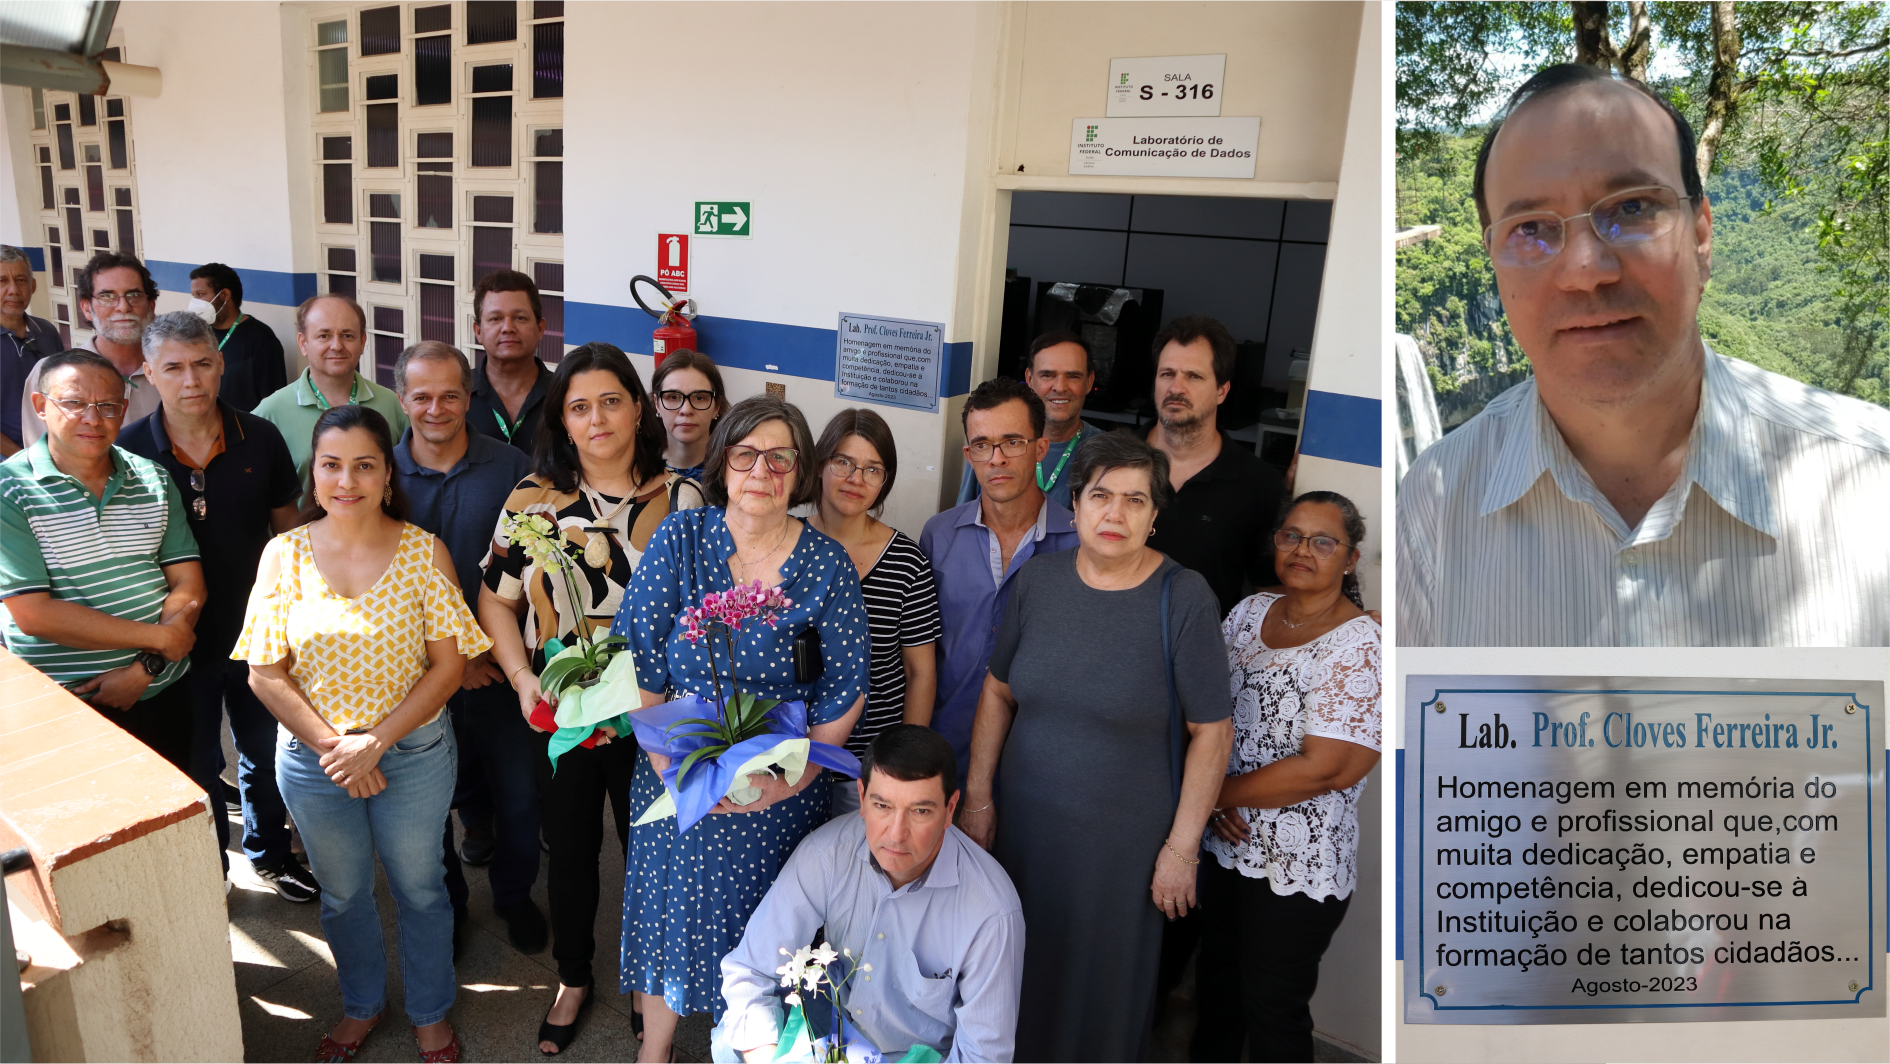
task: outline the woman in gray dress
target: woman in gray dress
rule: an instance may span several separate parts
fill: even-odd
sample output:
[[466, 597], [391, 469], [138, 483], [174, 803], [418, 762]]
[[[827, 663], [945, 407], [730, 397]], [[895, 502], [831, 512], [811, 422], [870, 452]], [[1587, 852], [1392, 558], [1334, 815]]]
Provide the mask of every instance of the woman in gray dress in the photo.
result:
[[[1111, 433], [1082, 443], [1071, 466], [1077, 549], [1034, 557], [1019, 571], [999, 631], [974, 724], [962, 828], [1001, 860], [1022, 899], [1027, 935], [1015, 1059], [1043, 1061], [1128, 1061], [1146, 1057], [1164, 918], [1177, 918], [1194, 906], [1199, 844], [1232, 743], [1229, 671], [1219, 631], [1219, 604], [1205, 580], [1145, 545], [1158, 512], [1171, 495], [1167, 456], [1136, 437]], [[1162, 625], [1164, 589], [1167, 594], [1167, 633]]]

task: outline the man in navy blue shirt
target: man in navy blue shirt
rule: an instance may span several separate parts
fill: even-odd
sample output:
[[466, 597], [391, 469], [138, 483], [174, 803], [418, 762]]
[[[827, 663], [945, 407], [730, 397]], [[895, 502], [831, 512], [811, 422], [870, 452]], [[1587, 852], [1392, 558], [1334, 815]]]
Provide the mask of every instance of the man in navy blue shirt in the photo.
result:
[[[394, 367], [395, 389], [410, 425], [395, 448], [395, 461], [412, 508], [411, 520], [446, 543], [469, 607], [474, 609], [482, 583], [481, 570], [507, 497], [529, 471], [525, 452], [468, 429], [467, 418], [473, 387], [472, 369], [460, 352], [445, 343], [424, 341], [403, 350]], [[549, 928], [529, 894], [538, 874], [541, 809], [532, 757], [542, 750], [519, 712], [516, 698], [488, 652], [468, 662], [460, 691], [448, 702], [460, 750], [459, 785], [454, 798], [464, 824], [489, 823], [492, 841], [490, 877], [495, 909], [507, 921], [511, 943], [525, 953], [543, 950]], [[467, 889], [449, 818], [444, 830], [447, 882], [458, 926], [465, 922]]]
[[26, 310], [36, 290], [36, 282], [29, 259], [22, 249], [0, 244], [0, 326], [4, 331], [0, 333], [0, 458], [10, 456], [21, 448], [23, 441], [21, 410], [28, 369], [41, 358], [64, 350], [66, 346], [53, 323], [27, 314]]
[[220, 399], [223, 358], [210, 327], [192, 313], [182, 311], [156, 316], [143, 333], [143, 376], [161, 396], [160, 409], [125, 428], [117, 443], [125, 449], [159, 463], [176, 483], [182, 498], [186, 520], [204, 558], [205, 602], [198, 620], [190, 674], [195, 710], [192, 774], [210, 795], [227, 872], [229, 824], [223, 809], [221, 725], [226, 709], [238, 758], [238, 787], [244, 820], [243, 849], [258, 877], [291, 902], [313, 902], [320, 888], [304, 863], [291, 852], [286, 810], [274, 778], [276, 720], [250, 690], [248, 664], [229, 657], [241, 629], [261, 554], [272, 536], [297, 524], [300, 489], [286, 443], [271, 423], [231, 407]]

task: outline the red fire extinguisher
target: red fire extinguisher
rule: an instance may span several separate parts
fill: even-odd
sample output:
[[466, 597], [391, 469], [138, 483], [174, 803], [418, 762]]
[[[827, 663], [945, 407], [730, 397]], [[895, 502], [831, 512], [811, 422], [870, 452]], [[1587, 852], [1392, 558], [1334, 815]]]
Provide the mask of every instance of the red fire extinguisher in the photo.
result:
[[[630, 283], [631, 294], [639, 307], [659, 321], [652, 335], [653, 354], [660, 362], [667, 354], [686, 349], [699, 351], [697, 334], [690, 323], [696, 315], [696, 305], [693, 299], [677, 299], [661, 283], [646, 275], [636, 275]], [[646, 282], [662, 294], [661, 310], [653, 309], [643, 300], [637, 290], [638, 282]]]

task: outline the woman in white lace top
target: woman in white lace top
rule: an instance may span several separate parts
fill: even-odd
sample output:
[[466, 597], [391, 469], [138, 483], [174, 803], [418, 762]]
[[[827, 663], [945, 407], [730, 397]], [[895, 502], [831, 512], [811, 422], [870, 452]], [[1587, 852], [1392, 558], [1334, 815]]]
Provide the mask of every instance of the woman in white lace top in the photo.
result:
[[1316, 987], [1320, 960], [1349, 905], [1356, 881], [1357, 801], [1381, 751], [1382, 629], [1359, 603], [1355, 570], [1365, 525], [1350, 500], [1331, 492], [1308, 492], [1292, 500], [1274, 535], [1275, 567], [1282, 584], [1241, 601], [1222, 624], [1232, 673], [1235, 739], [1227, 775], [1207, 832], [1206, 847], [1216, 860], [1204, 862], [1200, 880], [1202, 947], [1197, 970], [1199, 1021], [1191, 1048], [1194, 1060], [1238, 1060], [1267, 1061], [1312, 1059], [1310, 999]]

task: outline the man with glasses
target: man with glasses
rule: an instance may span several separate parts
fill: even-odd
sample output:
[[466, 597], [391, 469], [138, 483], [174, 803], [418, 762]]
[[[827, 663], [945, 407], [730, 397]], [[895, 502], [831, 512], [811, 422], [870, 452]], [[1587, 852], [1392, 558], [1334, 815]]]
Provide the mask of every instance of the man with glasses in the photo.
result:
[[296, 336], [299, 350], [308, 364], [303, 374], [266, 398], [253, 411], [279, 429], [294, 461], [298, 482], [307, 485], [314, 427], [324, 412], [337, 405], [361, 405], [382, 414], [396, 440], [407, 427], [407, 420], [392, 389], [377, 386], [358, 370], [367, 343], [366, 314], [352, 298], [331, 294], [309, 297], [296, 310]]
[[[95, 333], [76, 348], [100, 354], [118, 369], [123, 379], [126, 405], [125, 424], [146, 417], [161, 405], [156, 390], [142, 379], [143, 354], [141, 344], [142, 333], [154, 313], [158, 291], [146, 266], [134, 256], [106, 250], [97, 252], [78, 275], [75, 284], [81, 318], [91, 323]], [[29, 375], [21, 407], [22, 446], [30, 445], [46, 432], [46, 424], [33, 408], [31, 394], [37, 387], [36, 377]]]
[[1890, 411], [1803, 385], [1716, 353], [1701, 338], [1696, 314], [1711, 267], [1712, 217], [1697, 170], [1692, 129], [1667, 101], [1638, 83], [1582, 65], [1548, 67], [1518, 89], [1484, 141], [1475, 170], [1475, 197], [1509, 326], [1535, 373], [1418, 458], [1399, 488], [1398, 636], [1404, 645], [1890, 645], [1890, 557], [1882, 531], [1890, 515]]
[[532, 452], [552, 372], [536, 354], [545, 334], [542, 301], [533, 279], [522, 272], [507, 269], [493, 272], [480, 281], [474, 291], [476, 334], [485, 356], [475, 370], [467, 421], [474, 431], [510, 444], [528, 454]]
[[[1095, 380], [1088, 343], [1077, 333], [1064, 330], [1046, 332], [1031, 343], [1025, 364], [1026, 382], [1044, 402], [1046, 414], [1044, 433], [1047, 448], [1035, 471], [1038, 484], [1048, 497], [1065, 508], [1071, 508], [1071, 486], [1066, 474], [1072, 456], [1083, 441], [1103, 431], [1081, 419], [1086, 396], [1093, 391]], [[968, 502], [978, 495], [978, 484], [972, 464], [967, 463], [962, 474], [958, 503]]]
[[274, 779], [276, 720], [250, 690], [248, 665], [229, 656], [242, 627], [260, 556], [272, 536], [297, 524], [299, 488], [289, 450], [274, 425], [235, 409], [220, 397], [225, 361], [211, 326], [189, 311], [176, 311], [155, 317], [143, 332], [144, 377], [161, 398], [161, 409], [125, 428], [118, 445], [161, 466], [181, 492], [186, 523], [203, 554], [215, 562], [204, 569], [205, 598], [197, 623], [189, 680], [194, 702], [193, 776], [210, 796], [227, 876], [229, 824], [224, 808], [222, 729], [226, 706], [238, 762], [238, 790], [243, 818], [242, 848], [257, 875], [288, 902], [312, 902], [320, 890], [312, 874], [291, 851], [285, 808]]
[[36, 281], [28, 257], [20, 248], [0, 244], [0, 326], [5, 330], [0, 336], [0, 459], [20, 451], [27, 376], [36, 360], [64, 349], [58, 331], [52, 323], [25, 313], [36, 290]]
[[183, 772], [191, 770], [193, 738], [191, 685], [183, 681], [196, 638], [194, 625], [206, 595], [197, 546], [187, 526], [178, 489], [158, 465], [116, 446], [126, 408], [123, 370], [98, 352], [71, 350], [42, 359], [32, 400], [46, 434], [0, 465], [0, 598], [6, 607], [0, 633], [11, 652], [90, 704]]
[[1024, 383], [1001, 377], [979, 385], [968, 397], [961, 416], [965, 439], [964, 452], [981, 488], [977, 498], [935, 515], [925, 525], [919, 542], [935, 571], [942, 627], [933, 728], [951, 742], [956, 753], [959, 777], [954, 786], [961, 789], [970, 764], [970, 735], [991, 652], [1015, 574], [1029, 558], [1074, 547], [1078, 543], [1071, 510], [1045, 497], [1034, 473], [1046, 450], [1044, 401]]

